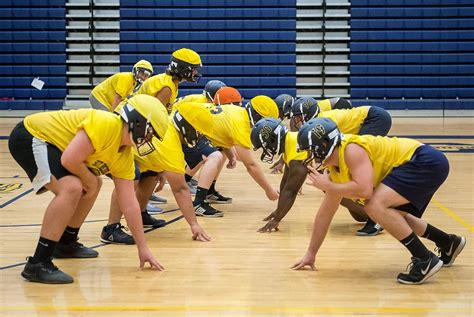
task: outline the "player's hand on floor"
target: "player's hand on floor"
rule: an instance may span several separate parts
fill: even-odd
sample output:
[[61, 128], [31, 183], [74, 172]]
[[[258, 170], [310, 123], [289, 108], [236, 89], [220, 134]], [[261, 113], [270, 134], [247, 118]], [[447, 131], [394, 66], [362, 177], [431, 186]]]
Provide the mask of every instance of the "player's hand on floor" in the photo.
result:
[[300, 270], [305, 269], [306, 266], [309, 266], [311, 270], [316, 271], [317, 269], [315, 266], [315, 256], [307, 252], [301, 260], [297, 263], [292, 266], [291, 269], [296, 270]]
[[193, 225], [191, 226], [192, 236], [193, 240], [201, 241], [202, 242], [206, 242], [211, 241], [211, 238], [204, 230], [200, 225]]
[[144, 248], [139, 250], [140, 269], [144, 269], [146, 261], [150, 264], [151, 268], [157, 270], [161, 271], [165, 269], [164, 268], [153, 256], [150, 250], [146, 247]]
[[258, 230], [258, 232], [263, 233], [270, 233], [273, 231], [279, 231], [278, 227], [279, 225], [279, 221], [273, 219], [269, 221], [268, 222], [265, 226], [264, 226]]

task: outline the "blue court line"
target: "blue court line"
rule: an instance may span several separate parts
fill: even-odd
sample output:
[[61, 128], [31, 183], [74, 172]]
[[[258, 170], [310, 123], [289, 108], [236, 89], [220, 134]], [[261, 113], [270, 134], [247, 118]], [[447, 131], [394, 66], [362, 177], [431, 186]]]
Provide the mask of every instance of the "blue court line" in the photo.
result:
[[[144, 233], [146, 233], [162, 228], [164, 228], [169, 225], [180, 220], [181, 219], [185, 217], [182, 215], [179, 216], [167, 222], [165, 226], [158, 228], [151, 228], [147, 230], [144, 231]], [[3, 270], [16, 267], [19, 266], [24, 265], [27, 263], [25, 262], [20, 262], [22, 263], [18, 263], [0, 267], [0, 270]], [[102, 243], [91, 247], [89, 248], [94, 249], [99, 248], [104, 246], [111, 245], [106, 243]], [[168, 212], [172, 211], [173, 210], [169, 210]], [[173, 209], [176, 210], [180, 210], [178, 209]]]
[[30, 189], [16, 196], [4, 203], [0, 205], [0, 209], [1, 209], [16, 201], [17, 200], [30, 193], [33, 191], [33, 188], [30, 188]]

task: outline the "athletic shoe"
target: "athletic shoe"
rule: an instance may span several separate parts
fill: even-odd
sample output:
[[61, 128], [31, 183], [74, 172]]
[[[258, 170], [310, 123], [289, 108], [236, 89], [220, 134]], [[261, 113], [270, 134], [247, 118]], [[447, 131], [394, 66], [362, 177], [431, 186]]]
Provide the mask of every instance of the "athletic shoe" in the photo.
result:
[[211, 206], [207, 203], [206, 202], [202, 202], [202, 203], [194, 207], [195, 209], [195, 214], [198, 216], [213, 218], [219, 217], [223, 217], [223, 212], [216, 209]]
[[104, 226], [102, 230], [101, 235], [100, 241], [105, 243], [114, 244], [122, 244], [131, 245], [135, 244], [133, 237], [122, 230], [125, 227], [119, 223], [114, 223], [116, 224], [112, 224]]
[[224, 204], [228, 204], [232, 203], [232, 198], [223, 196], [217, 191], [215, 191], [215, 192], [206, 196], [206, 201], [207, 203]]
[[423, 262], [420, 258], [412, 257], [412, 261], [407, 268], [407, 272], [398, 274], [397, 281], [403, 284], [410, 284], [412, 285], [417, 284], [421, 284], [440, 270], [443, 266], [443, 262], [434, 254], [430, 252], [430, 255]]
[[188, 187], [190, 191], [191, 195], [195, 195], [197, 190], [197, 184], [195, 187], [192, 183], [192, 181], [188, 182], [187, 183]]
[[66, 284], [73, 283], [73, 278], [69, 275], [63, 272], [56, 267], [53, 263], [51, 259], [45, 262], [39, 262], [35, 261], [32, 257], [28, 257], [27, 262], [24, 269], [21, 273], [22, 277], [29, 281], [34, 282], [50, 284]]
[[141, 213], [142, 217], [143, 227], [146, 228], [158, 228], [162, 227], [166, 225], [166, 221], [165, 220], [153, 218], [148, 212], [143, 212]]
[[159, 196], [155, 193], [153, 193], [150, 198], [149, 201], [149, 203], [158, 204], [165, 204], [167, 203], [167, 199], [163, 197]]
[[93, 258], [98, 257], [98, 252], [90, 248], [86, 247], [80, 242], [76, 241], [68, 244], [66, 244], [59, 242], [56, 246], [53, 255], [54, 258]]
[[463, 249], [466, 243], [466, 238], [464, 237], [457, 236], [453, 234], [450, 234], [449, 237], [450, 237], [450, 241], [449, 248], [445, 249], [438, 247], [437, 249], [439, 257], [443, 262], [443, 266], [448, 267], [450, 267], [454, 262], [456, 258], [461, 252]]
[[188, 182], [192, 185], [190, 186], [197, 187], [198, 185], [198, 180], [197, 180], [193, 178]]
[[378, 224], [372, 222], [373, 221], [368, 220], [362, 229], [357, 230], [356, 235], [359, 236], [375, 236], [382, 232], [385, 229]]
[[148, 202], [146, 209], [148, 213], [153, 215], [154, 214], [160, 214], [164, 212], [165, 211], [161, 208], [153, 205], [149, 203]]

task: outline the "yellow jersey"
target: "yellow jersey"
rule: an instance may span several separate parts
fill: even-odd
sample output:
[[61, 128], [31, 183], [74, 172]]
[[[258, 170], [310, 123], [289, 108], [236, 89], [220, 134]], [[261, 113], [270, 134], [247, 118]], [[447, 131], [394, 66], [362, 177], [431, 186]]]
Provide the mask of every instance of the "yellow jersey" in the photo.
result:
[[141, 86], [138, 90], [133, 92], [133, 95], [140, 94], [144, 94], [156, 97], [156, 94], [164, 88], [169, 87], [171, 91], [171, 96], [169, 101], [164, 105], [169, 111], [170, 105], [174, 103], [176, 99], [178, 92], [178, 85], [173, 82], [172, 76], [165, 74], [167, 73], [163, 73], [151, 77], [146, 80]]
[[323, 117], [328, 118], [334, 121], [338, 127], [341, 132], [347, 134], [358, 134], [362, 125], [367, 117], [370, 106], [362, 106], [349, 109], [344, 109], [332, 110], [319, 113], [317, 117]]
[[178, 130], [174, 126], [170, 118], [167, 131], [162, 142], [153, 137], [153, 144], [156, 150], [145, 156], [140, 156], [136, 150], [134, 149], [135, 159], [141, 172], [150, 171], [158, 172], [167, 171], [181, 174], [185, 174], [185, 160], [181, 142]]
[[122, 72], [111, 76], [102, 82], [93, 89], [91, 93], [100, 103], [108, 108], [112, 113], [113, 109], [113, 102], [117, 93], [122, 99], [122, 100], [127, 98], [132, 92], [136, 84], [136, 83], [131, 72]]
[[85, 163], [95, 175], [111, 174], [115, 177], [131, 180], [135, 178], [132, 148], [127, 146], [119, 153], [123, 127], [121, 118], [115, 114], [93, 109], [79, 109], [77, 110], [46, 112], [27, 116], [24, 121], [26, 129], [35, 137], [53, 145], [63, 152], [75, 136], [79, 130], [84, 130], [88, 136], [94, 149], [94, 153], [88, 156]]
[[204, 94], [192, 94], [177, 99], [174, 103], [173, 105], [173, 109], [180, 104], [188, 102], [205, 103], [210, 103], [207, 98]]
[[242, 107], [231, 105], [214, 106], [213, 104], [208, 104], [188, 102], [178, 105], [176, 108], [183, 117], [199, 132], [208, 138], [215, 147], [229, 148], [235, 145], [250, 149], [252, 147], [250, 137], [251, 128], [250, 121], [247, 111]]
[[319, 107], [321, 112], [328, 111], [332, 110], [332, 106], [330, 102], [330, 99], [326, 99], [318, 101], [317, 102], [317, 103]]
[[373, 181], [374, 187], [378, 186], [385, 177], [395, 168], [409, 161], [418, 147], [423, 144], [418, 141], [406, 138], [388, 137], [365, 135], [361, 136], [355, 135], [344, 135], [338, 152], [339, 166], [337, 167], [332, 166], [328, 167], [329, 173], [331, 180], [337, 183], [345, 183], [351, 181], [351, 174], [346, 164], [344, 154], [346, 146], [351, 143], [355, 143], [365, 149], [372, 164], [373, 172]]
[[307, 151], [298, 152], [297, 149], [297, 138], [298, 132], [289, 132], [286, 134], [285, 141], [285, 146], [283, 155], [283, 159], [286, 165], [289, 166], [290, 162], [294, 160], [303, 161], [307, 158]]

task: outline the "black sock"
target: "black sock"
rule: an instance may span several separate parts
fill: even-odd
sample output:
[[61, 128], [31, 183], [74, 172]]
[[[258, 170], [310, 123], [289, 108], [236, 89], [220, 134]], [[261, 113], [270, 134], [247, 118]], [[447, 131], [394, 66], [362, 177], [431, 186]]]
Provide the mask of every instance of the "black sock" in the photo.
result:
[[78, 233], [80, 229], [81, 228], [74, 228], [67, 226], [60, 239], [59, 242], [63, 244], [69, 244], [74, 242], [78, 240]]
[[212, 194], [216, 192], [215, 188], [216, 180], [214, 180], [211, 185], [208, 191], [208, 195], [211, 194]]
[[435, 242], [438, 247], [446, 249], [449, 248], [450, 244], [450, 239], [448, 234], [437, 228], [429, 224], [428, 224], [425, 232], [422, 236], [422, 237], [430, 240], [434, 242]]
[[54, 241], [41, 237], [40, 236], [33, 258], [34, 262], [44, 262], [49, 261], [53, 254], [55, 248], [58, 242]]
[[369, 217], [366, 223], [370, 225], [375, 226], [376, 222], [375, 222], [370, 218]]
[[196, 191], [195, 198], [193, 205], [196, 206], [200, 204], [205, 200], [208, 193], [208, 189], [204, 188], [198, 186]]
[[413, 256], [418, 258], [423, 259], [430, 255], [430, 252], [413, 231], [410, 235], [400, 241], [410, 252]]
[[185, 181], [187, 182], [192, 181], [190, 180], [194, 177], [193, 176], [186, 174], [185, 175]]

